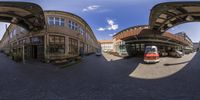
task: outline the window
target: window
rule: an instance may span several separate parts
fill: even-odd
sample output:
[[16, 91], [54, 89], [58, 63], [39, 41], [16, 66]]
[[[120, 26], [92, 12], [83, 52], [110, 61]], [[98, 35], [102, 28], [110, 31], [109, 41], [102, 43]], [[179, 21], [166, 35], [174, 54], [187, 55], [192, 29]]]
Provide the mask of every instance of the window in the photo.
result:
[[89, 34], [86, 34], [86, 40], [90, 40], [91, 39]]
[[85, 34], [85, 39], [88, 40], [88, 33]]
[[80, 26], [79, 31], [82, 36], [84, 33], [83, 27], [82, 29]]
[[86, 38], [85, 36], [86, 40], [91, 40], [91, 38], [89, 34], [87, 32], [86, 34]]
[[17, 32], [17, 31], [15, 28], [13, 31], [9, 33], [11, 39], [12, 38], [15, 36], [16, 36]]
[[141, 44], [141, 51], [144, 51], [145, 47], [145, 45], [143, 44]]
[[68, 23], [68, 26], [71, 30], [72, 28], [72, 22], [70, 20]]
[[72, 21], [69, 21], [68, 23], [68, 27], [73, 30], [78, 31], [78, 29], [79, 25], [76, 23]]
[[59, 26], [59, 18], [55, 18], [55, 25], [58, 26]]
[[64, 24], [65, 20], [63, 18], [53, 17], [48, 17], [48, 24], [54, 26], [64, 26]]
[[44, 42], [44, 37], [43, 36], [39, 36], [37, 37], [31, 37], [31, 39], [30, 39], [32, 44], [43, 44]]
[[17, 42], [14, 42], [13, 45], [14, 47], [17, 46]]
[[49, 17], [48, 20], [48, 24], [50, 25], [54, 25], [54, 17]]
[[54, 43], [55, 41], [55, 44], [59, 44], [60, 42], [60, 37], [56, 36], [54, 37], [55, 39]]
[[69, 39], [69, 54], [76, 55], [78, 54], [78, 41], [74, 39], [70, 38]]
[[51, 35], [49, 38], [49, 45], [50, 53], [55, 54], [64, 54], [65, 52], [65, 38], [66, 37], [62, 36]]
[[64, 26], [65, 21], [62, 17], [60, 20], [60, 26]]
[[23, 40], [19, 40], [19, 45], [22, 45], [23, 44]]
[[49, 38], [49, 42], [52, 43], [55, 41], [55, 37], [54, 36], [50, 36]]
[[135, 44], [132, 44], [131, 46], [134, 51], [136, 50], [136, 48]]
[[27, 39], [21, 39], [23, 40], [19, 40], [19, 45], [22, 45], [26, 43]]
[[75, 28], [76, 32], [78, 29], [78, 25], [79, 24], [75, 23]]
[[75, 24], [76, 23], [72, 22], [72, 30], [75, 30]]
[[140, 51], [140, 45], [138, 44], [136, 44], [136, 50], [139, 51]]

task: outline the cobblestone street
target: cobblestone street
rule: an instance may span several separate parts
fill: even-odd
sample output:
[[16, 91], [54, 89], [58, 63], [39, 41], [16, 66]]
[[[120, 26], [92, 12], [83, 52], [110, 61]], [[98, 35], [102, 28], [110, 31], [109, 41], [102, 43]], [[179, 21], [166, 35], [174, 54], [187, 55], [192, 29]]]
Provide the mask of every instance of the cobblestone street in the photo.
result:
[[[198, 52], [193, 58], [186, 66], [176, 73], [169, 76], [163, 78], [151, 79], [144, 79], [136, 78], [129, 76], [138, 66], [142, 62], [141, 58], [122, 59], [107, 61], [103, 56], [99, 57], [92, 55], [85, 57], [82, 62], [76, 65], [63, 69], [58, 69], [56, 66], [37, 62], [29, 63], [25, 64], [25, 65], [13, 62], [8, 57], [3, 54], [0, 54], [0, 100], [65, 100], [196, 100], [200, 99], [200, 90], [199, 86], [200, 82], [199, 78], [200, 76], [199, 71], [200, 73], [199, 63], [200, 55]], [[165, 67], [170, 67], [168, 66], [162, 66]]]

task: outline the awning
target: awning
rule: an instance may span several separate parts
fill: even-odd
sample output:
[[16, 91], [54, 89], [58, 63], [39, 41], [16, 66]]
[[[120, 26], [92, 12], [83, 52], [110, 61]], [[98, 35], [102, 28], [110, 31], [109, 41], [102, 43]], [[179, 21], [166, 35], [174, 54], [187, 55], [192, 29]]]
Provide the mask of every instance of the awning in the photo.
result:
[[148, 44], [148, 43], [152, 44], [156, 44], [157, 43], [161, 45], [164, 44], [168, 45], [166, 44], [176, 46], [183, 46], [179, 44], [174, 42], [164, 40], [152, 39], [141, 39], [139, 40], [133, 40], [125, 41], [126, 44], [141, 43], [145, 43]]
[[45, 20], [43, 10], [39, 5], [33, 3], [21, 2], [5, 2], [1, 1], [0, 4], [0, 21], [3, 22], [7, 22], [18, 25], [30, 31], [35, 31], [43, 29], [45, 24]]
[[188, 22], [199, 22], [200, 20], [200, 2], [198, 1], [194, 1], [196, 2], [173, 2], [161, 3], [156, 5], [152, 8], [149, 21], [150, 27], [152, 29], [159, 31], [163, 33], [164, 32], [170, 28], [175, 26], [181, 24]]

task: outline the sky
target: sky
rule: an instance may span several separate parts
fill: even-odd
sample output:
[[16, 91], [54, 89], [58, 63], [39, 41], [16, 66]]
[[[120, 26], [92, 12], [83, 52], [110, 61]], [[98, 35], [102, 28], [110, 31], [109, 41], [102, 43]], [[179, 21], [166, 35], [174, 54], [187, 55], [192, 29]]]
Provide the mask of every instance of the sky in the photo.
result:
[[[73, 13], [81, 17], [89, 24], [98, 40], [101, 40], [112, 39], [112, 36], [118, 32], [129, 27], [130, 27], [138, 25], [148, 25], [149, 20], [149, 16], [151, 8], [155, 5], [162, 2], [179, 1], [181, 1], [179, 0], [11, 0], [14, 1], [20, 1], [31, 2], [35, 3], [39, 5], [44, 9], [42, 10], [59, 10]], [[173, 33], [182, 32], [186, 32], [189, 37], [195, 42], [199, 42], [200, 40], [200, 22], [192, 22], [194, 23], [190, 23], [182, 24], [172, 28], [168, 31]], [[0, 23], [0, 40], [3, 35], [5, 31], [5, 23]], [[1, 1], [12, 1], [10, 0], [0, 0]], [[186, 1], [186, 0], [180, 0], [182, 1]]]

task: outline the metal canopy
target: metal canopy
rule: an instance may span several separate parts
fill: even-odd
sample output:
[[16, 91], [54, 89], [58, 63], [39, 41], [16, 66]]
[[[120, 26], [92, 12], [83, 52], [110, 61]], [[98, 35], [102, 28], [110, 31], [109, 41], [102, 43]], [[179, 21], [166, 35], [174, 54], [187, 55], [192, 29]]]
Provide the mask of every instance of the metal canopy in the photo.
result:
[[39, 5], [33, 3], [21, 2], [2, 2], [1, 0], [0, 5], [0, 21], [3, 22], [7, 22], [18, 25], [30, 31], [35, 31], [40, 30], [44, 28], [45, 20], [43, 10]]
[[173, 2], [161, 3], [156, 5], [152, 8], [149, 21], [150, 27], [150, 28], [158, 31], [163, 33], [164, 32], [170, 28], [175, 26], [181, 24], [188, 22], [196, 22], [200, 21], [200, 2], [198, 1], [194, 1], [196, 2]]

